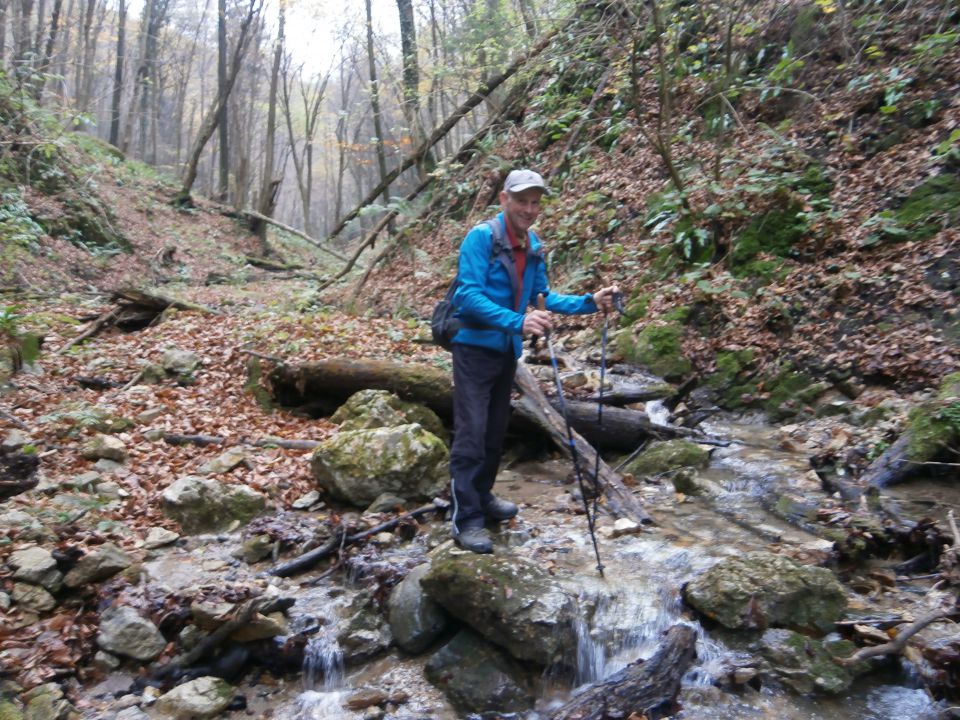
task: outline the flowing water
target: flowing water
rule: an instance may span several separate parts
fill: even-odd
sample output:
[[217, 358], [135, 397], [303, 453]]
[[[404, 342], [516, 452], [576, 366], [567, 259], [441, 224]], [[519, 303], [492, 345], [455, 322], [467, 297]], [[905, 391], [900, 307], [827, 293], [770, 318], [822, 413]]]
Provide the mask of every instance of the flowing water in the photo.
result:
[[[766, 514], [763, 499], [781, 490], [811, 483], [806, 457], [777, 450], [772, 429], [726, 426], [713, 431], [745, 442], [715, 449], [708, 476], [721, 490], [714, 502], [684, 499], [665, 485], [642, 485], [637, 489], [658, 524], [640, 534], [614, 538], [609, 531], [612, 520], [599, 518], [600, 550], [606, 571], [603, 580], [598, 576], [584, 517], [569, 511], [578, 504], [572, 494], [569, 463], [563, 460], [518, 465], [501, 472], [497, 491], [523, 506], [516, 529], [502, 531], [501, 544], [517, 555], [552, 564], [579, 600], [578, 645], [575, 681], [576, 687], [607, 678], [637, 659], [651, 657], [664, 631], [675, 623], [688, 623], [697, 631], [697, 660], [682, 682], [680, 720], [735, 720], [759, 718], [784, 720], [935, 720], [938, 709], [923, 690], [913, 687], [908, 672], [863, 679], [843, 698], [803, 697], [768, 684], [758, 691], [744, 685], [735, 690], [719, 690], [717, 682], [751, 661], [750, 639], [742, 633], [706, 632], [681, 603], [682, 585], [724, 557], [768, 548], [773, 539], [783, 547], [823, 547], [823, 542]], [[346, 671], [335, 637], [355, 588], [344, 590], [332, 576], [319, 585], [298, 587], [298, 579], [285, 582], [283, 592], [298, 598], [291, 611], [293, 632], [311, 628], [300, 687], [248, 693], [252, 715], [293, 720], [360, 720], [365, 714], [344, 709], [347, 698], [358, 689], [403, 688], [411, 697], [386, 715], [397, 720], [463, 720], [424, 678], [422, 668], [427, 656], [412, 658], [391, 653], [357, 670]], [[572, 689], [545, 676], [536, 710], [521, 716], [526, 720], [545, 718], [569, 697]], [[426, 553], [426, 541], [421, 535], [410, 545], [401, 544], [377, 562], [411, 565]], [[364, 573], [353, 573], [362, 586]]]

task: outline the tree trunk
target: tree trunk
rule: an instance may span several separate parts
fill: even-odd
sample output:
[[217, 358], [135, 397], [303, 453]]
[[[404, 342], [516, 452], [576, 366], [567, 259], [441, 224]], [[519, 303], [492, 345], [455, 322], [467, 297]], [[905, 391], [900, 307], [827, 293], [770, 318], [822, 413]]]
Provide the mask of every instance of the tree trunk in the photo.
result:
[[370, 103], [373, 116], [375, 147], [384, 206], [389, 205], [390, 187], [390, 182], [387, 178], [387, 172], [382, 123], [379, 90], [374, 49], [374, 40], [372, 24], [372, 0], [365, 0], [366, 14], [366, 32], [370, 87]]
[[[403, 78], [403, 101], [401, 106], [409, 131], [413, 147], [419, 146], [426, 138], [420, 114], [419, 88], [420, 78], [416, 29], [412, 0], [397, 0], [401, 39]], [[427, 153], [418, 165], [420, 180], [424, 180], [435, 164], [431, 153]]]
[[216, 128], [219, 120], [221, 106], [226, 103], [235, 83], [250, 36], [251, 26], [259, 14], [263, 0], [249, 0], [249, 5], [238, 34], [226, 83], [221, 88], [203, 120], [192, 148], [180, 190], [174, 204], [183, 205], [189, 204], [191, 191], [197, 176], [199, 162], [205, 147]]
[[[55, 0], [52, 12], [51, 19], [50, 30], [47, 36], [42, 58], [39, 65], [41, 72], [40, 76], [37, 80], [37, 84], [35, 92], [35, 98], [41, 103], [43, 92], [50, 69], [56, 44], [56, 40], [59, 30], [62, 11], [62, 0]], [[0, 51], [0, 59], [2, 59], [2, 51]]]
[[220, 104], [217, 122], [219, 140], [218, 199], [222, 202], [226, 200], [229, 188], [228, 120], [228, 104], [226, 100], [230, 92], [225, 92], [227, 81], [227, 54], [228, 56], [226, 25], [226, 0], [218, 0], [218, 22], [217, 26], [218, 48], [218, 96], [225, 99]]
[[672, 715], [683, 676], [696, 656], [696, 632], [691, 626], [677, 624], [669, 629], [655, 655], [648, 660], [636, 661], [608, 679], [589, 688], [550, 715], [550, 720], [606, 720], [610, 718], [643, 718], [654, 720]]
[[126, 0], [119, 0], [118, 19], [118, 28], [114, 77], [114, 84], [112, 92], [111, 113], [111, 119], [109, 139], [110, 144], [118, 147], [119, 139], [121, 102], [122, 98], [125, 55], [126, 18], [127, 7]]
[[[373, 203], [398, 176], [421, 160], [430, 149], [447, 135], [469, 112], [482, 103], [489, 93], [509, 79], [528, 62], [541, 53], [561, 30], [559, 28], [549, 33], [527, 52], [520, 55], [504, 72], [478, 87], [431, 135], [394, 169], [388, 173], [374, 189], [368, 193], [358, 205], [341, 219], [330, 234], [328, 239], [332, 240], [342, 231], [344, 227], [360, 213], [363, 208]], [[573, 16], [579, 15], [578, 10]]]
[[[276, 203], [276, 197], [280, 180], [274, 180], [274, 154], [276, 139], [276, 121], [279, 77], [284, 45], [284, 25], [285, 21], [284, 6], [280, 5], [278, 34], [275, 46], [269, 93], [264, 164], [261, 183], [258, 212], [265, 216], [272, 216]], [[267, 231], [267, 224], [257, 220], [257, 224], [252, 227], [260, 239], [261, 255], [265, 256], [269, 254], [269, 246], [266, 239]]]

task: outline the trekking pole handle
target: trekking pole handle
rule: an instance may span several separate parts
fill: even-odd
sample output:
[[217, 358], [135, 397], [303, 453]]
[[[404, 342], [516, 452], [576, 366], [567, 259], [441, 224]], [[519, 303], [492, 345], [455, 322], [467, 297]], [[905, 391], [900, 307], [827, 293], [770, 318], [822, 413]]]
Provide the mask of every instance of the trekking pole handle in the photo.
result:
[[542, 293], [538, 293], [537, 298], [537, 307], [539, 310], [546, 311], [545, 301], [545, 297]]

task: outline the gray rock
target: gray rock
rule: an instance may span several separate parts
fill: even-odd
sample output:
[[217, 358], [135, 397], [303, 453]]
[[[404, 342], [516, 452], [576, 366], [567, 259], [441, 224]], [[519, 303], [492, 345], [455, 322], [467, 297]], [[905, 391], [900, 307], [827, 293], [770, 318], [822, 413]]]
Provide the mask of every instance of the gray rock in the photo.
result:
[[31, 547], [15, 551], [11, 554], [8, 563], [15, 568], [13, 579], [40, 586], [54, 593], [59, 591], [62, 585], [63, 577], [57, 567], [56, 561], [47, 549], [40, 547]]
[[846, 606], [847, 599], [842, 586], [831, 572], [824, 568], [802, 565], [784, 556], [763, 552], [756, 552], [723, 560], [690, 582], [685, 589], [685, 597], [688, 603], [705, 615], [732, 629], [785, 627], [822, 634], [830, 631]]
[[112, 435], [100, 433], [96, 435], [83, 444], [81, 448], [81, 454], [85, 459], [92, 460], [98, 460], [102, 459], [111, 460], [118, 463], [124, 462], [127, 456], [127, 450], [123, 441]]
[[217, 458], [206, 463], [199, 469], [200, 473], [209, 475], [212, 474], [223, 474], [229, 472], [242, 464], [249, 464], [246, 451], [240, 447], [235, 447], [229, 449]]
[[123, 467], [121, 463], [107, 458], [103, 458], [96, 461], [93, 466], [96, 471], [103, 474], [110, 474], [119, 470]]
[[51, 612], [57, 605], [56, 599], [45, 589], [41, 586], [20, 582], [14, 582], [11, 592], [11, 598], [18, 605], [25, 609], [39, 613]]
[[407, 501], [400, 497], [391, 493], [383, 493], [374, 500], [366, 510], [365, 513], [377, 513], [396, 512], [407, 505]]
[[799, 693], [806, 694], [816, 691], [834, 694], [842, 693], [849, 689], [855, 674], [851, 669], [837, 664], [833, 658], [850, 656], [857, 648], [848, 641], [826, 642], [814, 639], [786, 629], [768, 629], [761, 638], [761, 653], [769, 664], [772, 673]]
[[276, 544], [269, 535], [263, 534], [249, 538], [243, 542], [240, 548], [233, 554], [248, 563], [252, 564], [261, 561], [272, 554]]
[[138, 707], [129, 707], [118, 712], [115, 717], [115, 720], [150, 720], [149, 716]]
[[176, 533], [161, 527], [153, 527], [148, 532], [144, 542], [144, 547], [148, 549], [154, 549], [172, 544], [181, 537]]
[[424, 671], [428, 680], [443, 691], [453, 706], [462, 713], [503, 712], [518, 712], [532, 707], [533, 699], [525, 687], [522, 671], [511, 658], [470, 630], [463, 630], [433, 656], [426, 665]]
[[0, 443], [0, 447], [5, 451], [12, 451], [17, 450], [24, 446], [33, 443], [32, 439], [23, 431], [14, 428], [8, 431]]
[[392, 640], [389, 625], [373, 605], [372, 594], [368, 591], [363, 591], [355, 598], [349, 609], [349, 618], [345, 627], [337, 634], [337, 641], [342, 650], [344, 663], [350, 665], [362, 663], [379, 654], [388, 648]]
[[266, 497], [244, 485], [235, 484], [227, 485], [212, 479], [195, 476], [186, 476], [176, 481], [162, 493], [162, 506], [165, 514], [179, 522], [184, 532], [190, 534], [225, 531], [248, 522], [266, 507]]
[[440, 635], [449, 622], [449, 618], [442, 608], [427, 596], [421, 586], [420, 581], [430, 569], [430, 565], [425, 563], [414, 568], [392, 591], [388, 601], [388, 617], [393, 638], [398, 647], [408, 653], [415, 654], [422, 652]]
[[5, 611], [9, 610], [11, 606], [12, 602], [10, 595], [5, 592], [0, 591], [0, 610]]
[[558, 664], [571, 666], [576, 655], [577, 641], [573, 623], [576, 612], [576, 600], [537, 565], [520, 557], [505, 555], [481, 555], [455, 550], [442, 551], [432, 560], [430, 570], [420, 581], [428, 596], [448, 612], [466, 623], [488, 640], [505, 648], [513, 657], [547, 666]]
[[94, 548], [80, 559], [67, 574], [64, 579], [64, 583], [67, 587], [75, 588], [106, 579], [131, 566], [134, 562], [133, 558], [118, 547], [109, 542]]
[[366, 507], [383, 493], [392, 493], [407, 499], [427, 500], [438, 494], [446, 484], [448, 473], [448, 451], [442, 440], [418, 424], [409, 424], [393, 427], [383, 427], [364, 430], [342, 431], [321, 443], [314, 452], [312, 463], [313, 474], [320, 487], [335, 497], [359, 507]]
[[296, 499], [291, 505], [294, 509], [301, 510], [307, 510], [320, 502], [320, 492], [313, 490]]
[[95, 490], [96, 494], [102, 498], [121, 499], [131, 496], [128, 491], [115, 481], [104, 481], [97, 483]]
[[177, 349], [168, 349], [163, 354], [160, 360], [160, 364], [167, 373], [180, 379], [191, 379], [201, 364], [201, 359], [196, 353]]
[[154, 407], [143, 411], [137, 415], [135, 419], [138, 424], [147, 424], [152, 422], [162, 416], [164, 413], [163, 409]]
[[341, 431], [391, 427], [413, 423], [419, 424], [438, 437], [446, 441], [447, 434], [442, 422], [434, 412], [422, 405], [404, 401], [397, 396], [385, 390], [364, 389], [354, 394], [331, 416], [331, 421], [340, 425]]
[[78, 489], [92, 489], [95, 484], [102, 479], [99, 472], [91, 470], [75, 476], [69, 481], [69, 485]]
[[201, 677], [178, 686], [158, 699], [156, 705], [159, 711], [177, 720], [193, 720], [199, 718], [212, 718], [224, 711], [231, 702], [235, 693], [234, 688], [224, 680], [214, 677]]
[[104, 672], [109, 672], [118, 668], [121, 663], [120, 659], [116, 656], [103, 650], [98, 650], [95, 654], [93, 660], [94, 667]]
[[133, 608], [125, 606], [110, 607], [101, 614], [101, 621], [97, 642], [99, 647], [111, 653], [143, 661], [153, 660], [160, 654], [166, 645], [166, 641], [151, 621], [140, 616]]

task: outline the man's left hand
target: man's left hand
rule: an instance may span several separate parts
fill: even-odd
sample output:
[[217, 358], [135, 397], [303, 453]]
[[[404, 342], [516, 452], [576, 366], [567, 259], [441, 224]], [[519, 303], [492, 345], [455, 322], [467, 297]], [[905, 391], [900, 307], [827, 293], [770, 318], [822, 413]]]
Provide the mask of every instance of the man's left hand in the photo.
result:
[[615, 285], [604, 288], [593, 294], [593, 300], [598, 309], [607, 312], [614, 310], [614, 296], [620, 292], [619, 287]]

